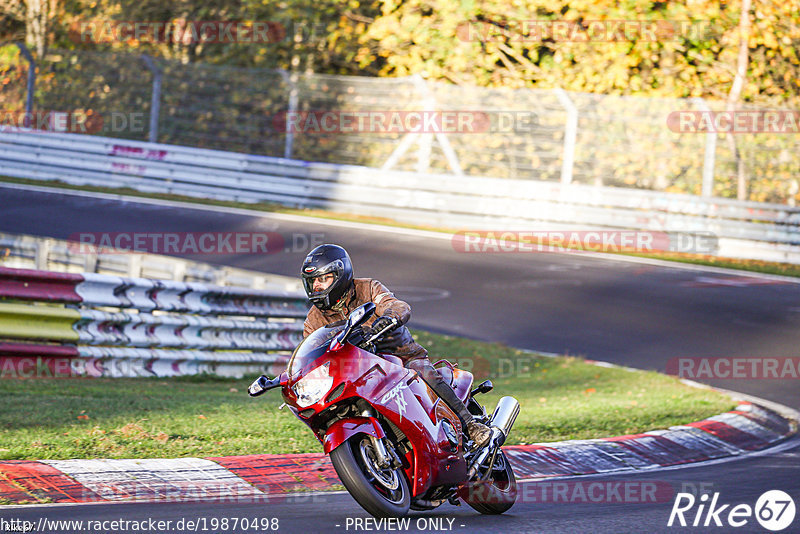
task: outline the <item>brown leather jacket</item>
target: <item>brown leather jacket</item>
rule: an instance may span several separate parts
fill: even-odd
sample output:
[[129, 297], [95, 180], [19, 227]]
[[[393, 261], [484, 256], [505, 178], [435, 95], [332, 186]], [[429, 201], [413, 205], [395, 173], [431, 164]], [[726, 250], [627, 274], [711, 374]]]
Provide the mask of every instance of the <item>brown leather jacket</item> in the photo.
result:
[[427, 351], [420, 344], [416, 343], [405, 325], [411, 317], [411, 309], [408, 303], [396, 298], [382, 283], [377, 280], [366, 278], [355, 278], [353, 286], [342, 299], [342, 304], [338, 309], [320, 310], [316, 306], [312, 306], [307, 315], [304, 325], [304, 337], [325, 325], [346, 319], [355, 308], [368, 302], [374, 302], [376, 306], [375, 314], [365, 324], [370, 325], [378, 318], [384, 315], [398, 319], [401, 326], [384, 339], [385, 350], [399, 357], [405, 362], [427, 356]]

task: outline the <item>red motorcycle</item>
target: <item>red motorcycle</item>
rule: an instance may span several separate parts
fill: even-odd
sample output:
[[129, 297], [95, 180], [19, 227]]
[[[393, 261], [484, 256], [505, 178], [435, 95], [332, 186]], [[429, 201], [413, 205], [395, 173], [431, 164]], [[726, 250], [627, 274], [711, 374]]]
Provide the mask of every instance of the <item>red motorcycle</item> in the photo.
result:
[[493, 385], [487, 380], [471, 391], [473, 375], [442, 360], [445, 366], [439, 370], [475, 417], [492, 428], [492, 437], [484, 447], [479, 448], [463, 434], [458, 417], [413, 370], [405, 368], [399, 358], [389, 354], [376, 354], [374, 342], [393, 329], [393, 324], [378, 332], [366, 334], [363, 325], [375, 311], [374, 303], [367, 303], [353, 311], [347, 320], [322, 327], [303, 340], [294, 351], [285, 372], [271, 380], [262, 374], [249, 388], [249, 395], [256, 396], [279, 386], [291, 411], [312, 430], [322, 444], [343, 484], [359, 504], [370, 514], [380, 517], [404, 516], [409, 510], [429, 510], [448, 502], [459, 506], [459, 498], [482, 514], [501, 514], [513, 506], [516, 496], [516, 481], [511, 465], [501, 449], [519, 412], [519, 403], [512, 397], [502, 397], [491, 417], [473, 396], [491, 391]]

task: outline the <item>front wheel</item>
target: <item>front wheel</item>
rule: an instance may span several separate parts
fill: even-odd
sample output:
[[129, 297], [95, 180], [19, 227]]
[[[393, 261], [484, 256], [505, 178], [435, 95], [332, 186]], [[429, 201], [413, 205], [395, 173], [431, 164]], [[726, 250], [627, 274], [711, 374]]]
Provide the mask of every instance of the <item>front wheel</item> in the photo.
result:
[[491, 473], [485, 480], [466, 484], [459, 489], [458, 493], [459, 497], [475, 510], [482, 514], [502, 514], [513, 506], [516, 500], [517, 488], [515, 476], [506, 456], [502, 451], [498, 451]]
[[371, 439], [367, 436], [360, 434], [350, 438], [330, 453], [332, 463], [341, 481], [350, 494], [367, 512], [377, 517], [401, 517], [409, 511], [411, 497], [407, 481], [402, 468], [390, 467], [386, 468], [379, 465]]

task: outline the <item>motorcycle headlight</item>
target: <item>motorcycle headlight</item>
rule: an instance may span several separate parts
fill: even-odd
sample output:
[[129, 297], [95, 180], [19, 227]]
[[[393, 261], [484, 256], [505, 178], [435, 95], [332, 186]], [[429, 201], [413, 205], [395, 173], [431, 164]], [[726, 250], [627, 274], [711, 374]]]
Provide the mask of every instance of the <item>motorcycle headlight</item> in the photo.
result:
[[333, 378], [329, 373], [330, 362], [326, 362], [325, 364], [318, 367], [299, 380], [292, 388], [297, 396], [297, 405], [303, 408], [319, 402], [330, 389], [333, 383]]

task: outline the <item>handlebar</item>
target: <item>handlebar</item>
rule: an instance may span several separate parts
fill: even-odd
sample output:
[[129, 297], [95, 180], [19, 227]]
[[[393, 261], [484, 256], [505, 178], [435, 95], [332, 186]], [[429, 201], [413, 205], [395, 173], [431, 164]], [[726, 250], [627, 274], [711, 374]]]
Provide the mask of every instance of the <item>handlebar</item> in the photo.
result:
[[395, 318], [391, 318], [391, 323], [384, 328], [370, 336], [369, 338], [364, 341], [367, 343], [374, 343], [374, 341], [378, 339], [383, 335], [394, 329], [399, 325], [399, 321]]

